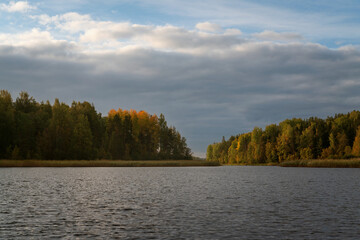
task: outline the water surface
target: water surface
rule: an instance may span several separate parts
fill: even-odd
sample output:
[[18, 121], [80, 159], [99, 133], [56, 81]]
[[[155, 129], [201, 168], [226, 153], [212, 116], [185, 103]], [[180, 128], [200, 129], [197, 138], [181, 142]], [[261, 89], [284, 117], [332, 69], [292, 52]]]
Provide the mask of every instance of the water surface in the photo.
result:
[[360, 235], [360, 169], [328, 169], [232, 166], [234, 167], [139, 168], [0, 168], [0, 239], [41, 239], [50, 238], [73, 239], [208, 239], [357, 239]]

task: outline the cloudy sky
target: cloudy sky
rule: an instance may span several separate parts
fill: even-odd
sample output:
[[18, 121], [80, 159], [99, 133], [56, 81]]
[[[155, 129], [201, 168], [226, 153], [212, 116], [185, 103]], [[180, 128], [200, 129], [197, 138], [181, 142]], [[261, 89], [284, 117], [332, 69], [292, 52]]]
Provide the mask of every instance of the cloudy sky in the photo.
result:
[[249, 131], [256, 126], [260, 127], [294, 117], [306, 118], [312, 116], [324, 117], [338, 113], [343, 113], [360, 108], [360, 2], [356, 0], [304, 0], [300, 1], [278, 0], [246, 0], [203, 1], [191, 0], [124, 0], [120, 1], [110, 0], [99, 1], [91, 0], [35, 0], [31, 1], [0, 1], [0, 88], [9, 90], [15, 99], [21, 90], [27, 91], [39, 101], [46, 100], [53, 102], [55, 97], [69, 104], [74, 100], [92, 102], [103, 115], [113, 108], [145, 110], [153, 114], [165, 113], [168, 123], [175, 125], [185, 138], [196, 156], [203, 156], [208, 144], [236, 134]]

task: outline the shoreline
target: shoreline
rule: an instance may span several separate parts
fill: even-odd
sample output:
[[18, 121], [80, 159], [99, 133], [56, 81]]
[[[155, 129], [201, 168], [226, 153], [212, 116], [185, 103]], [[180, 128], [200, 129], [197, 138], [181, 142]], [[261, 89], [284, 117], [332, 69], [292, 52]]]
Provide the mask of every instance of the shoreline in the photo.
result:
[[0, 160], [0, 168], [13, 167], [182, 167], [221, 166], [218, 162], [209, 162], [202, 160], [6, 160], [2, 159], [4, 160]]
[[240, 163], [230, 164], [224, 164], [222, 165], [229, 166], [268, 166], [289, 167], [296, 167], [317, 168], [360, 168], [360, 158], [352, 158], [350, 159], [321, 159], [299, 160], [287, 161], [280, 163], [272, 163], [250, 164], [244, 164]]
[[355, 158], [353, 159], [324, 159], [302, 160], [287, 161], [280, 163], [245, 164], [241, 163], [227, 164], [221, 164], [218, 162], [213, 162], [202, 160], [14, 160], [0, 159], [0, 168], [25, 167], [198, 167], [221, 166], [266, 166], [289, 167], [325, 168], [360, 168], [360, 158]]

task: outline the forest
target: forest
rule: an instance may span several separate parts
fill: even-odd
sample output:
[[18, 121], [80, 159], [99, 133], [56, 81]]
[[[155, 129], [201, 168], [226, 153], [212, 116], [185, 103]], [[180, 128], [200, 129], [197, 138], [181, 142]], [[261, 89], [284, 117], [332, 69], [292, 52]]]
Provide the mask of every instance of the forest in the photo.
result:
[[306, 119], [288, 119], [277, 124], [268, 125], [264, 129], [256, 127], [250, 132], [232, 136], [227, 140], [223, 137], [222, 141], [208, 146], [207, 151], [207, 161], [217, 161], [223, 164], [276, 164], [288, 161], [311, 159], [342, 159], [347, 158], [360, 157], [360, 111], [353, 111], [346, 114], [336, 114], [335, 116], [324, 119], [313, 117]]
[[159, 116], [150, 114], [145, 111], [110, 110], [107, 117], [103, 117], [95, 109], [94, 105], [87, 102], [73, 102], [70, 106], [56, 99], [52, 106], [49, 101], [39, 103], [26, 92], [21, 92], [14, 102], [8, 90], [0, 90], [0, 159], [15, 159], [71, 160], [75, 159], [82, 160], [105, 159], [139, 160], [162, 159], [192, 159], [191, 152], [187, 145], [186, 140], [173, 126], [168, 126], [163, 113]]

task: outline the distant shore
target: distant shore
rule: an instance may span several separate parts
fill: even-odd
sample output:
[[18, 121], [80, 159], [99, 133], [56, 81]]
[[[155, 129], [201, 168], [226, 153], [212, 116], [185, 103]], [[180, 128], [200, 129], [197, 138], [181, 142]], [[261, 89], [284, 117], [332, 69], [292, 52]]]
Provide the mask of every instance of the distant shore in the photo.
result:
[[210, 162], [202, 160], [135, 160], [128, 161], [124, 160], [0, 160], [0, 167], [174, 167], [213, 166], [220, 166], [220, 164], [216, 162]]

